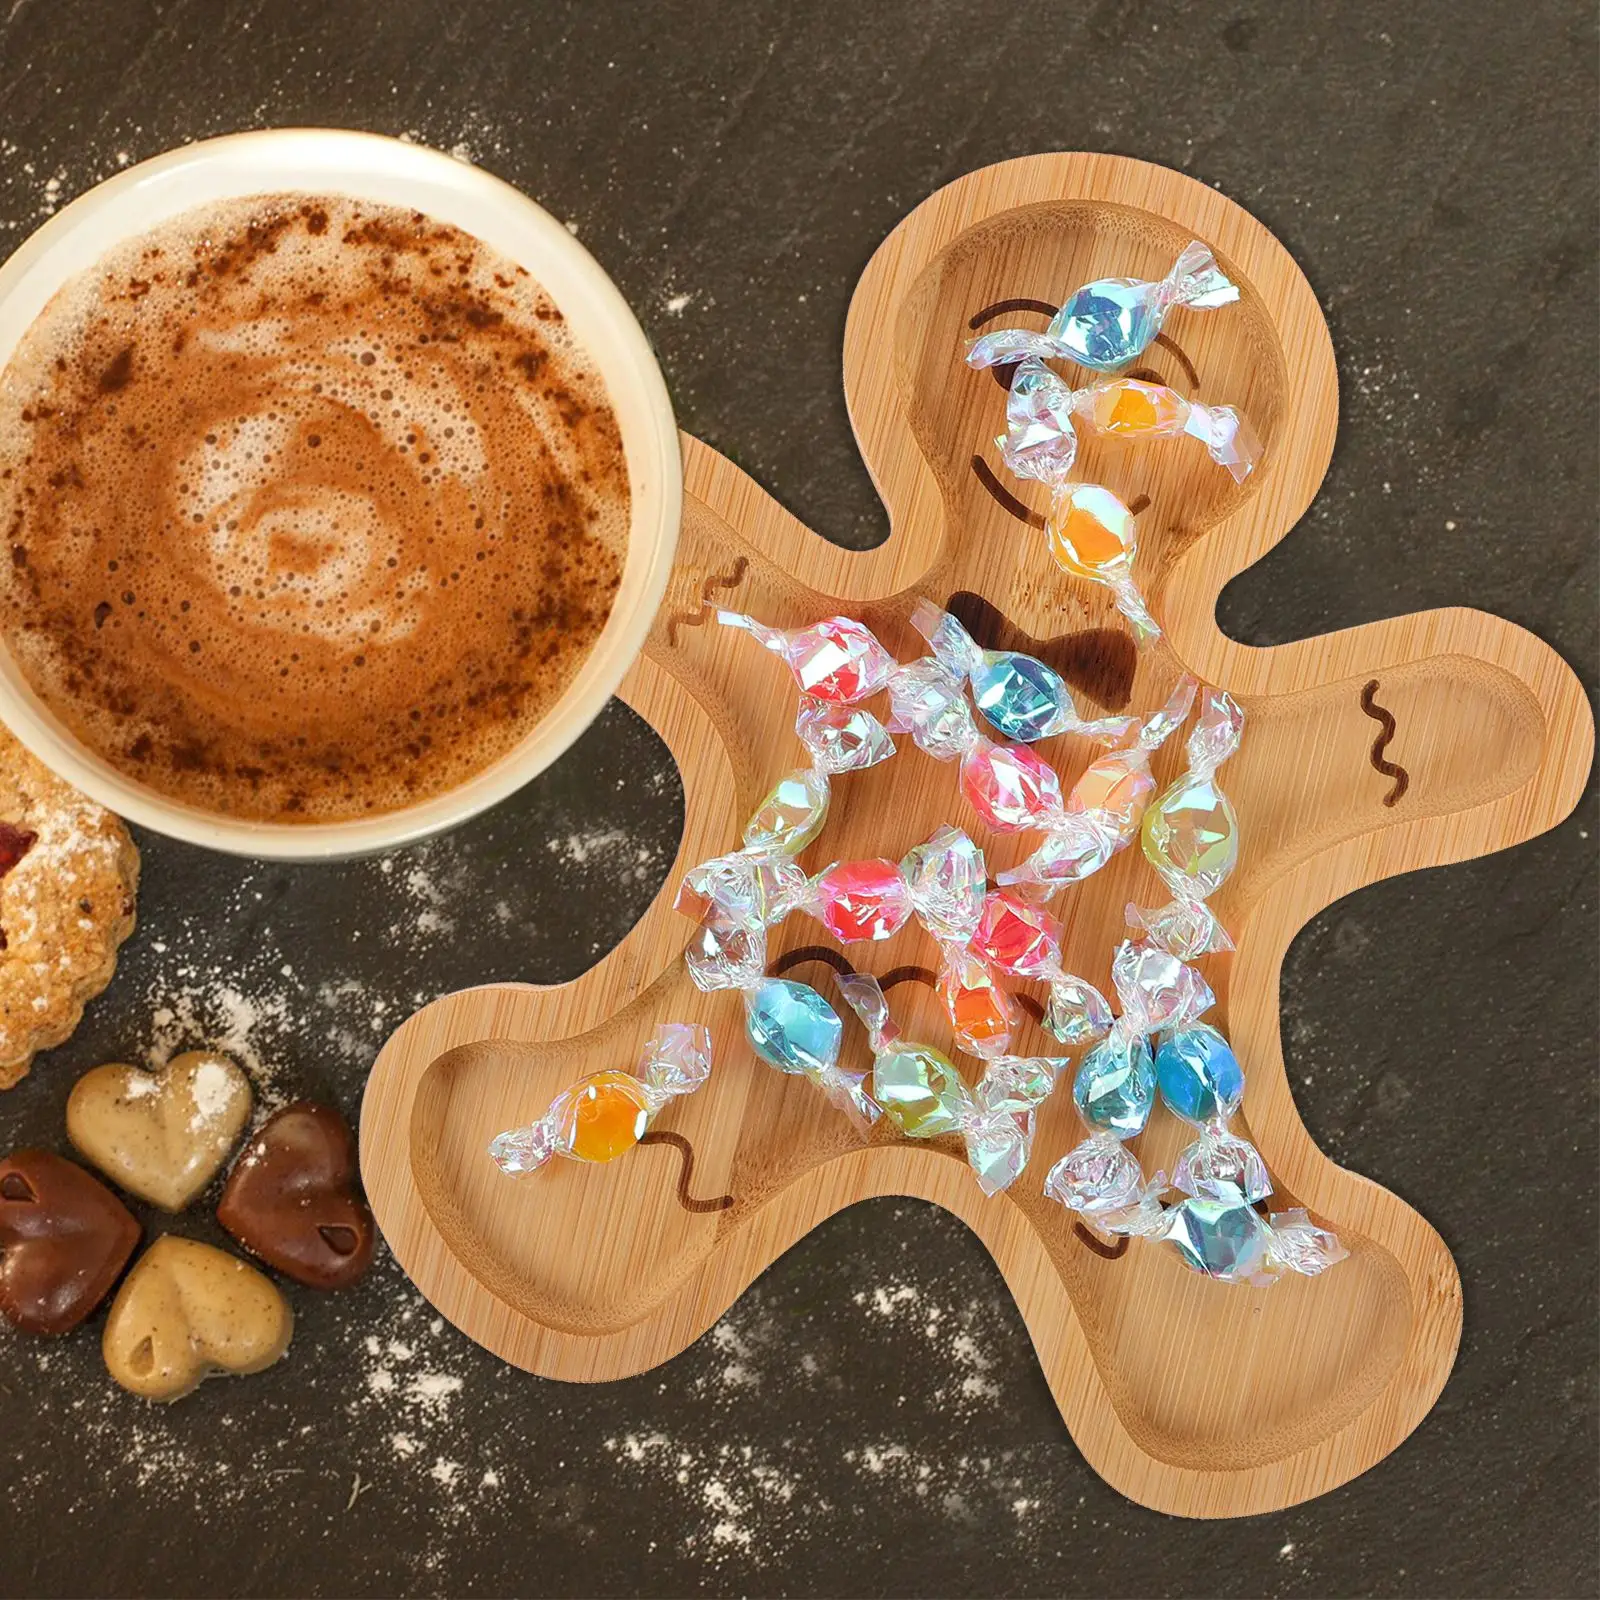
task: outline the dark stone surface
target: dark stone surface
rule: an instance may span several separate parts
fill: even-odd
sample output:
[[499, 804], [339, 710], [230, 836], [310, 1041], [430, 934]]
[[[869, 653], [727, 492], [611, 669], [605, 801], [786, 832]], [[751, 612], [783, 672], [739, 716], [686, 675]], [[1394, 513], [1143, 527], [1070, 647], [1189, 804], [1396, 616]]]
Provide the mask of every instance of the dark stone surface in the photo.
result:
[[[1401, 1193], [1442, 1231], [1462, 1268], [1467, 1322], [1457, 1371], [1418, 1434], [1367, 1476], [1299, 1509], [1226, 1525], [1174, 1521], [1132, 1507], [1089, 1472], [1061, 1425], [1010, 1299], [981, 1248], [949, 1217], [912, 1202], [862, 1205], [809, 1237], [688, 1354], [651, 1375], [576, 1389], [514, 1373], [432, 1318], [385, 1254], [362, 1289], [327, 1299], [290, 1287], [300, 1324], [290, 1359], [266, 1375], [153, 1411], [110, 1386], [92, 1331], [50, 1346], [0, 1336], [0, 1589], [15, 1594], [693, 1593], [1586, 1595], [1596, 1592], [1595, 809], [1589, 802], [1563, 828], [1507, 855], [1366, 890], [1329, 910], [1294, 945], [1283, 977], [1287, 1051], [1305, 1121], [1328, 1153]], [[1553, 2], [1306, 6], [687, 5], [145, 0], [0, 3], [0, 248], [115, 166], [194, 137], [263, 124], [345, 124], [457, 147], [573, 221], [656, 341], [684, 425], [734, 457], [820, 529], [853, 546], [880, 538], [884, 522], [851, 441], [837, 377], [846, 299], [872, 248], [915, 201], [971, 167], [1040, 148], [1107, 148], [1194, 171], [1253, 209], [1303, 263], [1330, 316], [1345, 393], [1334, 468], [1304, 525], [1225, 596], [1228, 628], [1259, 644], [1440, 604], [1474, 603], [1536, 629], [1592, 680], [1595, 668], [1595, 33], [1592, 7]], [[63, 1101], [78, 1070], [180, 1038], [241, 1044], [284, 1094], [332, 1094], [351, 1112], [384, 1032], [420, 999], [475, 980], [571, 977], [642, 911], [671, 853], [681, 803], [665, 751], [631, 714], [614, 707], [559, 767], [476, 826], [394, 860], [310, 871], [229, 862], [147, 838], [141, 925], [114, 986], [76, 1036], [0, 1102], [0, 1146], [61, 1142]], [[177, 1226], [216, 1238], [202, 1208]]]

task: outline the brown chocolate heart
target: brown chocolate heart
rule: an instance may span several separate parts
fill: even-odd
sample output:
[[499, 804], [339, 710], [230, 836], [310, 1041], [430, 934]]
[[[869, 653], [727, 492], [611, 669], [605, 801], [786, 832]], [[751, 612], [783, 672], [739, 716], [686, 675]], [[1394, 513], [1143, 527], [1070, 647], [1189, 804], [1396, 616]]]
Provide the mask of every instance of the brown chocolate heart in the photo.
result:
[[375, 1226], [370, 1212], [356, 1190], [357, 1152], [350, 1130], [336, 1109], [308, 1102], [297, 1102], [274, 1114], [249, 1141], [229, 1177], [216, 1213], [219, 1223], [248, 1250], [295, 1280], [314, 1288], [333, 1289], [350, 1286], [366, 1272], [375, 1248]]
[[44, 1335], [61, 1335], [80, 1324], [108, 1293], [139, 1240], [141, 1228], [131, 1213], [109, 1189], [78, 1165], [48, 1151], [30, 1149], [16, 1152], [0, 1164], [0, 1313], [21, 1330]]

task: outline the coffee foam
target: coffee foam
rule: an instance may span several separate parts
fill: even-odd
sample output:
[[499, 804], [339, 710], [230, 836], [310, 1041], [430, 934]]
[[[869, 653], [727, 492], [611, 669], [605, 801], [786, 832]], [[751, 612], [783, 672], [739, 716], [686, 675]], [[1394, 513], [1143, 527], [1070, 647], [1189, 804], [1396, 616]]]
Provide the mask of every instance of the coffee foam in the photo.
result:
[[125, 246], [56, 295], [0, 377], [0, 510], [12, 556], [0, 585], [0, 629], [40, 698], [88, 745], [130, 775], [183, 801], [236, 816], [323, 822], [391, 810], [452, 788], [514, 747], [559, 696], [602, 629], [622, 572], [630, 511], [625, 463], [603, 384], [558, 311], [528, 274], [465, 234], [420, 215], [327, 198], [286, 195], [241, 200], [190, 214]]

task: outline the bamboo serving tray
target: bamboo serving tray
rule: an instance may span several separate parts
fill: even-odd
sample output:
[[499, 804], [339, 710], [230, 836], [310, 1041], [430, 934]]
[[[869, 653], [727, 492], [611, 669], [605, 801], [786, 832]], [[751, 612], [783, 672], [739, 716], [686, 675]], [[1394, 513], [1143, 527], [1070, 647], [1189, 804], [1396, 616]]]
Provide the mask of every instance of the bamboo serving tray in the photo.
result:
[[[1464, 608], [1408, 616], [1266, 650], [1239, 646], [1217, 630], [1218, 592], [1291, 530], [1319, 487], [1336, 435], [1337, 382], [1327, 325], [1310, 288], [1278, 241], [1237, 205], [1191, 178], [1125, 158], [1064, 153], [1015, 160], [960, 179], [922, 203], [876, 251], [855, 293], [846, 327], [843, 376], [854, 430], [892, 522], [888, 541], [866, 554], [842, 551], [806, 529], [726, 459], [685, 436], [685, 516], [676, 567], [649, 644], [619, 692], [666, 740], [683, 778], [686, 825], [676, 861], [646, 915], [614, 951], [576, 981], [551, 988], [501, 983], [447, 995], [406, 1020], [381, 1050], [361, 1110], [362, 1173], [385, 1239], [429, 1301], [473, 1338], [521, 1368], [572, 1381], [620, 1378], [668, 1360], [700, 1336], [777, 1257], [833, 1212], [868, 1196], [907, 1194], [948, 1207], [982, 1238], [1011, 1287], [1067, 1426], [1094, 1469], [1136, 1502], [1206, 1518], [1267, 1511], [1328, 1491], [1381, 1460], [1421, 1421], [1445, 1383], [1461, 1333], [1461, 1288], [1449, 1250], [1401, 1199], [1323, 1156], [1299, 1122], [1279, 1039], [1279, 964], [1297, 929], [1335, 899], [1386, 876], [1503, 849], [1553, 826], [1577, 803], [1592, 759], [1593, 722], [1577, 678], [1545, 644], [1510, 623]], [[1105, 1241], [1040, 1192], [1045, 1172], [1082, 1134], [1067, 1092], [1042, 1109], [1031, 1166], [1008, 1193], [985, 1201], [955, 1139], [908, 1143], [883, 1121], [864, 1142], [812, 1087], [760, 1063], [745, 1043], [738, 995], [698, 993], [679, 960], [691, 927], [671, 907], [684, 870], [736, 845], [743, 822], [778, 775], [803, 764], [788, 673], [745, 635], [708, 624], [715, 604], [795, 627], [841, 611], [863, 618], [903, 660], [923, 652], [906, 619], [919, 596], [950, 605], [985, 644], [1040, 653], [1071, 682], [1086, 715], [1158, 706], [1181, 670], [1231, 690], [1248, 713], [1243, 747], [1222, 773], [1242, 823], [1241, 865], [1214, 902], [1238, 949], [1202, 962], [1249, 1080], [1241, 1119], [1274, 1174], [1277, 1207], [1301, 1204], [1337, 1232], [1352, 1254], [1328, 1274], [1258, 1289], [1212, 1283], [1185, 1269], [1171, 1249]], [[1160, 277], [1191, 237], [1210, 243], [1243, 299], [1218, 313], [1175, 312], [1137, 370], [1204, 401], [1239, 405], [1263, 440], [1262, 465], [1240, 488], [1186, 438], [1128, 448], [1085, 434], [1081, 475], [1111, 486], [1140, 513], [1138, 579], [1167, 634], [1140, 655], [1105, 592], [1059, 574], [1038, 531], [1044, 490], [1011, 481], [997, 458], [1004, 392], [961, 358], [974, 326], [1043, 322], [1069, 288], [1106, 274]], [[656, 1023], [703, 1020], [717, 1043], [711, 1083], [663, 1112], [646, 1146], [608, 1166], [558, 1162], [521, 1182], [503, 1178], [484, 1153], [495, 1132], [533, 1120], [568, 1081], [603, 1066], [630, 1066]], [[1034, 840], [988, 834], [960, 798], [953, 771], [905, 741], [889, 763], [836, 781], [830, 822], [804, 862], [900, 854], [946, 820], [970, 830], [996, 872], [1024, 856]], [[914, 925], [882, 944], [838, 950], [813, 920], [797, 915], [773, 934], [772, 964], [833, 993], [830, 969], [850, 960], [883, 975], [907, 1035], [949, 1043], [928, 982], [935, 951]], [[1064, 964], [1105, 989], [1127, 902], [1165, 899], [1136, 846], [1054, 904], [1066, 921]], [[1167, 1167], [1190, 1134], [1160, 1106], [1136, 1148], [1148, 1172]], [[1091, 752], [1066, 737], [1044, 746], [1070, 783]], [[850, 1023], [844, 1064], [870, 1064], [862, 1030]], [[1161, 783], [1182, 767], [1182, 736], [1156, 758]], [[1018, 1053], [1060, 1053], [1031, 1023]]]

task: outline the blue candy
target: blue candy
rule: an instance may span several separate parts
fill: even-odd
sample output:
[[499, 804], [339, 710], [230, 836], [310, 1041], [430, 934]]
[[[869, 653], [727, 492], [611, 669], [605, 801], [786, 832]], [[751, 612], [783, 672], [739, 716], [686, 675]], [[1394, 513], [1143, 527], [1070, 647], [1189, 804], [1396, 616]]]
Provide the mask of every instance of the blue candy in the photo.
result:
[[1189, 1198], [1171, 1209], [1169, 1237], [1188, 1266], [1209, 1277], [1231, 1282], [1260, 1282], [1268, 1278], [1275, 1263], [1272, 1256], [1273, 1230], [1267, 1221], [1245, 1202]]
[[1155, 1069], [1163, 1101], [1175, 1114], [1197, 1125], [1233, 1116], [1241, 1103], [1244, 1090], [1244, 1075], [1229, 1042], [1217, 1029], [1199, 1021], [1165, 1036], [1155, 1057]]
[[1065, 707], [1070, 714], [1072, 704], [1067, 686], [1059, 674], [1039, 659], [1013, 651], [986, 652], [982, 663], [969, 675], [975, 704], [987, 721], [1006, 738], [1029, 744], [1055, 731]]
[[842, 1039], [842, 1021], [828, 1001], [811, 986], [791, 980], [767, 977], [745, 994], [746, 1028], [751, 1045], [762, 1059], [785, 1072], [814, 1075], [832, 1068], [837, 1062]]
[[1111, 372], [1135, 359], [1151, 343], [1159, 329], [1163, 313], [1162, 284], [1114, 278], [1095, 281], [1079, 289], [1067, 300], [1050, 325], [1049, 334], [1061, 342], [1073, 361], [1097, 371]]
[[1133, 1138], [1144, 1129], [1154, 1102], [1156, 1090], [1155, 1068], [1147, 1041], [1140, 1033], [1129, 1037], [1117, 1028], [1085, 1055], [1075, 1076], [1073, 1097], [1082, 1119], [1092, 1128], [1112, 1133], [1121, 1139]]

